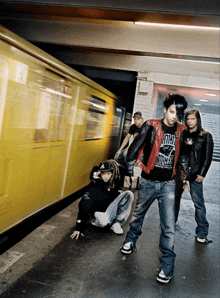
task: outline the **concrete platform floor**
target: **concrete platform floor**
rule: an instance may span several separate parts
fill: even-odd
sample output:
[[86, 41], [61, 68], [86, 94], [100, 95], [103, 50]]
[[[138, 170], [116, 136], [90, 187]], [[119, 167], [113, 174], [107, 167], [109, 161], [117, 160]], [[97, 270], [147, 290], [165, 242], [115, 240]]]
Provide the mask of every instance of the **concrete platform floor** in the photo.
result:
[[[210, 224], [209, 237], [214, 242], [207, 244], [200, 244], [195, 241], [195, 232], [194, 208], [188, 192], [184, 193], [181, 203], [180, 215], [176, 230], [175, 251], [177, 255], [174, 275], [172, 281], [165, 285], [157, 283], [156, 279], [160, 253], [158, 246], [160, 232], [157, 201], [153, 203], [146, 216], [143, 227], [143, 233], [138, 241], [138, 250], [127, 256], [120, 254], [120, 247], [124, 241], [125, 235], [129, 228], [129, 219], [124, 228], [124, 235], [116, 235], [110, 230], [97, 228], [89, 225], [85, 232], [85, 236], [76, 241], [70, 238], [76, 219], [79, 199], [73, 203], [43, 224], [0, 256], [0, 297], [21, 298], [19, 297], [42, 298], [138, 298], [172, 297], [179, 298], [203, 298], [211, 297], [216, 298], [220, 297], [220, 274], [219, 269], [220, 263], [219, 226], [219, 177], [219, 163], [213, 162], [210, 170], [204, 182], [204, 192], [207, 210], [207, 217]], [[138, 192], [134, 189], [135, 198]]]

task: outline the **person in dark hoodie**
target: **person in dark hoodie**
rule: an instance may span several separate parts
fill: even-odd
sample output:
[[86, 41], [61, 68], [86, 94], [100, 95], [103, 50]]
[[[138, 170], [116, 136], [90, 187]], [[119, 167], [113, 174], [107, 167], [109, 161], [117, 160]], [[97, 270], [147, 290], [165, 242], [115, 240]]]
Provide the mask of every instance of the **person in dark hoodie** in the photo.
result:
[[100, 227], [105, 227], [108, 225], [113, 232], [117, 234], [123, 234], [123, 230], [121, 227], [126, 221], [130, 214], [132, 201], [133, 201], [133, 193], [128, 190], [123, 192], [120, 188], [121, 183], [120, 180], [119, 164], [114, 160], [106, 160], [99, 165], [93, 168], [90, 174], [91, 183], [87, 192], [83, 196], [78, 206], [79, 210], [77, 218], [75, 230], [70, 237], [73, 239], [78, 239], [86, 227], [87, 220], [90, 220], [93, 225]]

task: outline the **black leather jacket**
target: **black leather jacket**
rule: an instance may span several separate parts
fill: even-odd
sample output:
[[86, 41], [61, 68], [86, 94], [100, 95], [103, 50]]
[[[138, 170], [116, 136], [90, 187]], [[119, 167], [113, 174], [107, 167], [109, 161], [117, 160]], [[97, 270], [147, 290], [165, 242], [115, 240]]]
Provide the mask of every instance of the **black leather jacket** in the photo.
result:
[[[132, 174], [134, 165], [137, 158], [138, 154], [143, 147], [144, 149], [144, 153], [143, 162], [146, 166], [147, 165], [149, 160], [154, 143], [157, 141], [157, 132], [155, 128], [151, 125], [149, 125], [146, 121], [142, 126], [139, 134], [135, 139], [131, 145], [130, 145], [127, 156], [127, 174], [125, 175], [131, 176]], [[180, 135], [179, 148], [179, 155], [178, 162], [180, 162], [183, 172], [183, 178], [184, 180], [188, 180], [189, 176], [188, 159], [188, 155], [187, 148], [184, 142], [183, 141], [183, 131]], [[176, 169], [174, 169], [173, 177], [175, 174]], [[163, 121], [161, 118], [161, 122]], [[174, 167], [176, 166], [175, 164]]]
[[[193, 143], [192, 154], [190, 154], [190, 161], [191, 169], [190, 171], [193, 176], [200, 175], [204, 177], [205, 177], [211, 164], [213, 152], [213, 140], [212, 135], [208, 132], [204, 130], [199, 133], [198, 132], [194, 145]], [[186, 141], [186, 137], [188, 132], [186, 129], [184, 132], [184, 142], [187, 143]]]

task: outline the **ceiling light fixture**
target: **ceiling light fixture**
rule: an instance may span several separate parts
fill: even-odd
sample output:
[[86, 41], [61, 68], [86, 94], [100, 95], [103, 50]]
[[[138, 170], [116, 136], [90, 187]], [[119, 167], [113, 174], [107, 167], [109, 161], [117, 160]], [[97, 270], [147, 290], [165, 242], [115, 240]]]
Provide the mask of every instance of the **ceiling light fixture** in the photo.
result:
[[213, 27], [203, 26], [199, 26], [193, 25], [195, 26], [189, 25], [184, 25], [170, 24], [158, 23], [142, 22], [134, 22], [134, 24], [139, 25], [152, 26], [157, 27], [161, 27], [176, 28], [189, 29], [206, 30], [210, 30], [219, 31], [220, 29], [219, 27]]
[[208, 96], [217, 97], [217, 94], [205, 94]]
[[193, 105], [197, 106], [201, 106], [201, 104], [197, 103]]
[[198, 101], [204, 102], [208, 102], [208, 100], [206, 99], [201, 99]]

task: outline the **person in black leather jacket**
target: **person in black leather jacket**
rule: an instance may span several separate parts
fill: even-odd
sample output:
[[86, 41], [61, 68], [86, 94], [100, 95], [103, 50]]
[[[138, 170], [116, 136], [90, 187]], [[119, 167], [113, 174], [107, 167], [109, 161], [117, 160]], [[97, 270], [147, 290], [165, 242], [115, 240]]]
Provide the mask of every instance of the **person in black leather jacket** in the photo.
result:
[[[186, 112], [185, 118], [185, 122], [187, 129], [183, 133], [184, 142], [187, 145], [189, 158], [190, 180], [189, 178], [190, 186], [190, 192], [195, 208], [195, 220], [197, 224], [196, 231], [196, 240], [201, 243], [206, 243], [208, 242], [207, 238], [209, 226], [206, 216], [206, 209], [203, 194], [203, 181], [208, 171], [211, 164], [213, 152], [213, 139], [211, 134], [202, 128], [201, 117], [199, 111], [196, 109], [191, 109]], [[176, 198], [176, 219], [177, 221], [179, 210], [181, 194]]]
[[159, 248], [162, 254], [160, 261], [161, 266], [156, 280], [162, 283], [167, 283], [171, 280], [174, 268], [174, 263], [176, 255], [174, 251], [175, 221], [175, 179], [177, 164], [180, 162], [183, 169], [184, 180], [184, 187], [188, 186], [188, 161], [187, 150], [182, 138], [182, 133], [186, 126], [176, 120], [183, 118], [183, 113], [187, 106], [187, 102], [184, 97], [178, 94], [172, 94], [165, 99], [164, 104], [164, 111], [165, 115], [163, 119], [155, 119], [147, 120], [142, 126], [139, 134], [128, 149], [127, 160], [127, 175], [125, 178], [129, 185], [129, 179], [132, 174], [135, 161], [142, 168], [141, 178], [139, 184], [138, 197], [128, 232], [125, 240], [121, 248], [121, 252], [125, 254], [130, 254], [132, 250], [136, 250], [136, 243], [138, 238], [141, 234], [145, 215], [154, 200], [158, 199], [161, 231]]

